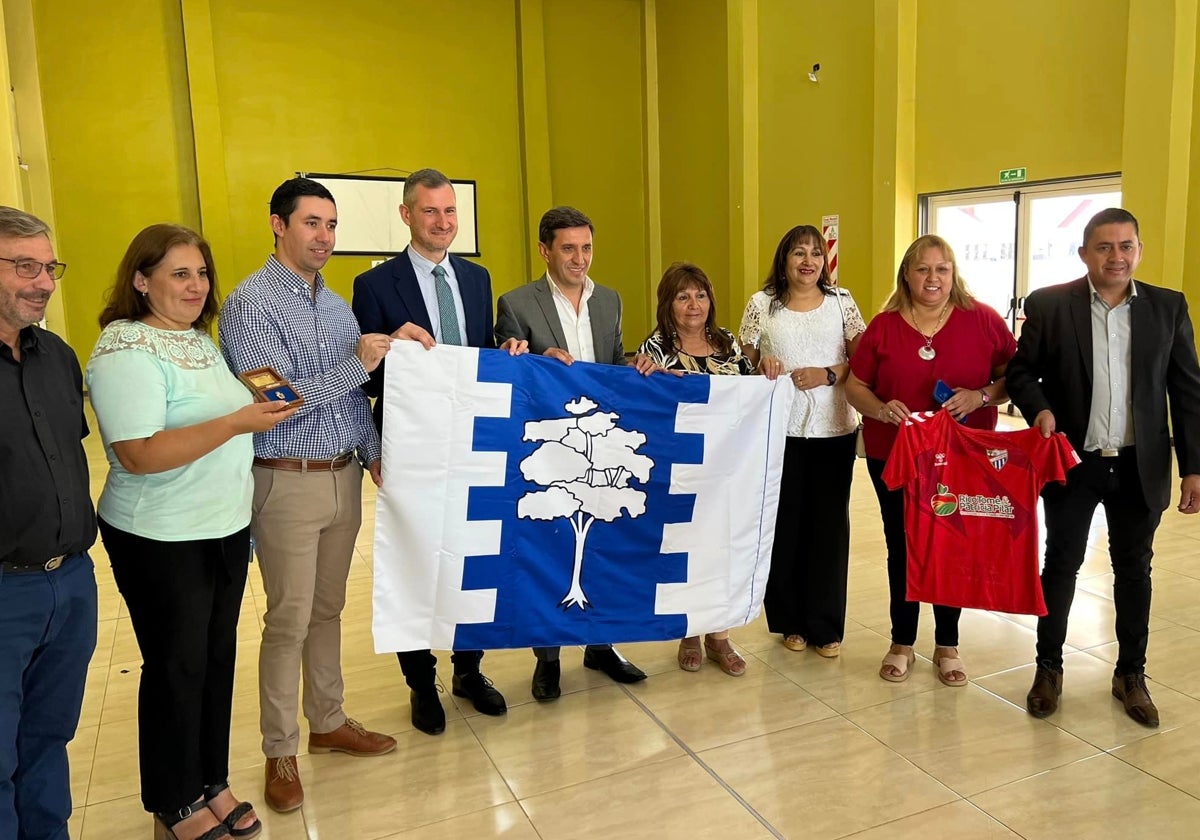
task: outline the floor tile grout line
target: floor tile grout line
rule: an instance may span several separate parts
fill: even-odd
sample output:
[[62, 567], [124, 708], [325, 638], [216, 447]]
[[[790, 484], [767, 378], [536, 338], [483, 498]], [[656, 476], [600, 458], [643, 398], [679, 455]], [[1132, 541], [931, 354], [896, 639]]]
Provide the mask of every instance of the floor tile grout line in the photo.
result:
[[669, 727], [627, 686], [622, 684], [620, 688], [650, 719], [737, 802], [767, 830], [778, 840], [787, 840], [786, 836], [781, 833], [739, 793], [730, 785], [710, 766], [681, 738]]
[[512, 801], [518, 805], [539, 840], [543, 837], [520, 798], [480, 738], [478, 733], [471, 724], [471, 718], [464, 715], [463, 720], [481, 750], [496, 773], [500, 777], [513, 799]]

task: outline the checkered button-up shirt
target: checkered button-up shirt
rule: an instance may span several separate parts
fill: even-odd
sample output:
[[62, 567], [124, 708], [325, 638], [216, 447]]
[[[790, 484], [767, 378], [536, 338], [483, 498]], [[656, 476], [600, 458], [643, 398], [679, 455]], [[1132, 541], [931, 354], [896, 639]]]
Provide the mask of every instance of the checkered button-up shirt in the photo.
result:
[[236, 373], [268, 365], [288, 380], [305, 401], [298, 413], [269, 431], [253, 435], [255, 456], [266, 458], [330, 459], [340, 454], [357, 450], [360, 460], [368, 464], [381, 457], [379, 436], [371, 420], [368, 398], [360, 386], [368, 380], [368, 374], [355, 352], [361, 334], [356, 320], [346, 301], [327, 288], [319, 272], [311, 290], [306, 281], [271, 256], [264, 267], [241, 282], [226, 299], [219, 318], [219, 340], [228, 365]]

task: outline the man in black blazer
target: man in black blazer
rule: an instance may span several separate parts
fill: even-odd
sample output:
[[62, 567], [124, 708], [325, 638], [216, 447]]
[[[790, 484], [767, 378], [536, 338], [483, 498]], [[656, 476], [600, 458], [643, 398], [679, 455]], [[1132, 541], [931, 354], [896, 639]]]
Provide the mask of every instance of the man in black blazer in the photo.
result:
[[[544, 214], [539, 225], [539, 252], [547, 264], [547, 273], [540, 278], [499, 297], [496, 338], [505, 341], [526, 340], [530, 351], [555, 358], [570, 366], [576, 361], [626, 365], [621, 328], [621, 299], [616, 292], [593, 282], [587, 275], [591, 264], [594, 227], [588, 217], [573, 207], [555, 207]], [[611, 645], [587, 645], [583, 665], [603, 672], [617, 682], [630, 683], [645, 679], [646, 674], [619, 654]], [[560, 697], [560, 647], [534, 648], [537, 660], [531, 686], [533, 697], [541, 703]], [[645, 376], [660, 369], [650, 358], [640, 353], [631, 363]]]
[[[495, 348], [490, 277], [487, 269], [447, 253], [458, 229], [455, 192], [451, 181], [438, 170], [425, 169], [412, 173], [405, 181], [400, 215], [411, 232], [411, 244], [401, 254], [358, 276], [354, 283], [352, 307], [362, 329], [420, 342], [429, 349], [437, 342], [483, 348]], [[436, 657], [428, 650], [398, 652], [401, 669], [410, 688], [412, 726], [429, 734], [439, 734], [445, 729], [445, 714], [436, 689]], [[472, 650], [453, 652], [452, 693], [469, 698], [479, 712], [491, 715], [506, 714], [506, 700], [479, 671], [483, 651]], [[365, 388], [374, 397], [382, 397], [384, 363], [380, 363]], [[376, 399], [373, 416], [377, 427], [382, 429], [382, 399]], [[513, 340], [502, 347], [515, 355], [526, 351], [524, 345]]]
[[1104, 504], [1113, 572], [1118, 654], [1111, 690], [1131, 718], [1146, 726], [1158, 726], [1160, 716], [1147, 690], [1144, 676], [1151, 597], [1151, 558], [1154, 533], [1169, 502], [1171, 430], [1181, 478], [1180, 512], [1192, 514], [1200, 510], [1200, 369], [1186, 300], [1182, 294], [1132, 279], [1142, 253], [1136, 218], [1126, 211], [1110, 207], [1088, 221], [1079, 255], [1089, 271], [1082, 279], [1032, 292], [1025, 302], [1025, 320], [1017, 352], [1007, 368], [1007, 391], [1028, 421], [1045, 435], [1063, 431], [1083, 461], [1069, 472], [1065, 485], [1051, 484], [1042, 491], [1047, 536], [1042, 582], [1048, 613], [1038, 621], [1037, 671], [1026, 702], [1029, 713], [1040, 718], [1057, 711], [1063, 678], [1062, 653], [1078, 570], [1082, 564], [1095, 505]]

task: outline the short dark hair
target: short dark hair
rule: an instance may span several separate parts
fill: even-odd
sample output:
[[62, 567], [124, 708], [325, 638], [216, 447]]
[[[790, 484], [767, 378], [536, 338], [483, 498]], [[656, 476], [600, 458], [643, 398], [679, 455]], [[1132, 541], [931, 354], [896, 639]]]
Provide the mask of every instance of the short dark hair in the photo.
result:
[[405, 179], [402, 197], [403, 204], [411, 208], [412, 197], [418, 187], [424, 187], [428, 189], [434, 189], [446, 186], [454, 187], [449, 178], [438, 170], [430, 168], [423, 168], [412, 173]]
[[100, 326], [104, 327], [118, 319], [140, 320], [151, 312], [145, 298], [133, 286], [136, 274], [140, 273], [145, 277], [151, 275], [173, 247], [180, 245], [193, 245], [198, 248], [205, 262], [208, 273], [209, 289], [201, 312], [192, 327], [206, 332], [218, 313], [219, 301], [216, 270], [210, 246], [201, 236], [191, 229], [176, 224], [154, 224], [140, 231], [130, 244], [118, 268], [114, 283], [106, 294], [106, 305], [99, 317]]
[[559, 206], [546, 211], [541, 218], [539, 225], [539, 241], [548, 247], [552, 246], [558, 230], [586, 226], [594, 233], [594, 225], [588, 217], [576, 208], [568, 206]]
[[333, 195], [325, 186], [311, 179], [300, 177], [296, 177], [283, 182], [273, 193], [270, 202], [270, 214], [281, 218], [286, 227], [288, 223], [290, 215], [294, 212], [299, 199], [305, 196], [310, 196], [325, 199], [337, 205]]
[[1082, 246], [1086, 247], [1092, 235], [1097, 227], [1108, 224], [1133, 224], [1135, 235], [1140, 239], [1139, 224], [1133, 214], [1122, 208], [1107, 208], [1098, 212], [1086, 223], [1083, 232]]

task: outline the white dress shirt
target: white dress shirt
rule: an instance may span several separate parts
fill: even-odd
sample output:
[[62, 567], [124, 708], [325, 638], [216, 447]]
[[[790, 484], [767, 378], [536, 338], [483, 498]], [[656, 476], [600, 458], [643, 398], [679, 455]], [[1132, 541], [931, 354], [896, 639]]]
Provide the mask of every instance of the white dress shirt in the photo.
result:
[[562, 291], [553, 279], [547, 274], [553, 297], [567, 345], [566, 349], [574, 359], [581, 361], [596, 362], [594, 342], [589, 313], [588, 304], [595, 286], [590, 277], [585, 277], [583, 293], [577, 313], [573, 303]]

